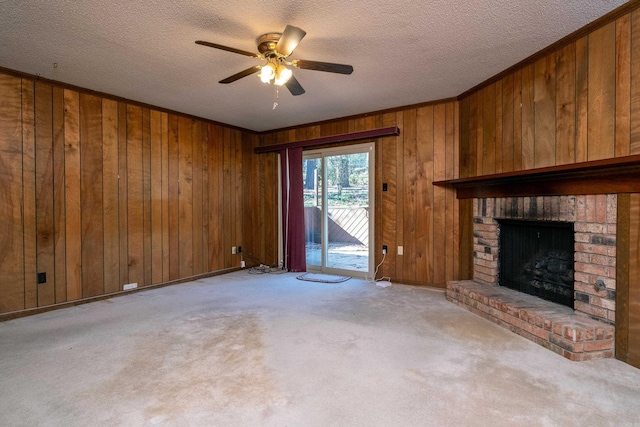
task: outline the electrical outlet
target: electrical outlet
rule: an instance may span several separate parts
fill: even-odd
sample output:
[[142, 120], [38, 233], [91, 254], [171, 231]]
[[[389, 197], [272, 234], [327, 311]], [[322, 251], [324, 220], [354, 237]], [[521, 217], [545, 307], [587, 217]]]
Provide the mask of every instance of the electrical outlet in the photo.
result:
[[237, 253], [237, 249], [236, 246], [233, 246], [231, 252], [232, 254], [236, 254]]
[[382, 255], [387, 254], [388, 249], [387, 245], [383, 245], [382, 248], [382, 254], [384, 254]]
[[123, 286], [123, 290], [129, 290], [134, 289], [138, 287], [138, 284], [136, 283], [129, 283], [131, 284], [126, 284]]
[[39, 272], [41, 273], [37, 273], [37, 284], [42, 284], [46, 283], [47, 279], [46, 278], [46, 272]]
[[242, 253], [242, 246], [238, 246], [237, 249], [237, 253], [240, 254]]

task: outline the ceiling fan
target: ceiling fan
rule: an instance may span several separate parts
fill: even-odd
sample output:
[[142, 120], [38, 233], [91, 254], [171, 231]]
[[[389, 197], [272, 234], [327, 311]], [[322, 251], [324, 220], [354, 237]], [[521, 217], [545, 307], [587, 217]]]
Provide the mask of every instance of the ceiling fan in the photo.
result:
[[306, 34], [304, 30], [287, 24], [283, 33], [268, 33], [261, 36], [257, 39], [259, 53], [254, 53], [205, 41], [197, 40], [196, 44], [202, 45], [267, 61], [265, 64], [253, 66], [218, 82], [222, 84], [228, 84], [253, 74], [260, 72], [260, 79], [266, 83], [272, 83], [278, 86], [285, 85], [293, 96], [304, 94], [305, 91], [287, 66], [291, 66], [296, 68], [343, 74], [350, 74], [354, 71], [351, 65], [313, 61], [298, 59], [288, 61], [287, 59]]

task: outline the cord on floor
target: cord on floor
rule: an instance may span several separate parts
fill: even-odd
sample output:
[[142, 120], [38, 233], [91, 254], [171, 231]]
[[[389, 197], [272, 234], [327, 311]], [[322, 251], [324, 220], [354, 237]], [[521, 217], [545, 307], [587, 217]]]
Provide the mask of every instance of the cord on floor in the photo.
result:
[[287, 272], [283, 269], [276, 267], [271, 267], [267, 265], [261, 264], [259, 266], [253, 267], [249, 269], [248, 273], [251, 274], [282, 274]]
[[384, 276], [378, 279], [376, 279], [380, 266], [383, 264], [386, 258], [386, 253], [387, 252], [383, 253], [383, 257], [380, 263], [376, 266], [373, 278], [366, 277], [366, 280], [371, 283], [374, 283], [378, 286], [383, 287], [387, 287], [391, 285], [391, 281], [390, 277], [388, 277]]

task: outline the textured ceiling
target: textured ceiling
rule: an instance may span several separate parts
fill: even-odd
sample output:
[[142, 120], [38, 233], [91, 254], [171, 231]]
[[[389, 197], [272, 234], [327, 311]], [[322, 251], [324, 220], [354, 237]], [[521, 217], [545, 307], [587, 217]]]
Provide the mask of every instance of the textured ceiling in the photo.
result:
[[[273, 1], [239, 0], [193, 0], [189, 1], [143, 0], [78, 1], [64, 0], [3, 0], [0, 4], [0, 66], [257, 131], [262, 131], [456, 96], [626, 2], [618, 0], [434, 0], [430, 1], [376, 0]], [[282, 32], [287, 23], [302, 28], [308, 33], [290, 58], [352, 64], [355, 72], [349, 76], [306, 70], [295, 70], [294, 74], [307, 92], [294, 98], [286, 89], [281, 91], [277, 109], [272, 109], [275, 98], [275, 89], [252, 75], [229, 85], [220, 85], [218, 81], [261, 62], [256, 59], [198, 45], [193, 41], [204, 40], [257, 53], [256, 38], [265, 32]]]

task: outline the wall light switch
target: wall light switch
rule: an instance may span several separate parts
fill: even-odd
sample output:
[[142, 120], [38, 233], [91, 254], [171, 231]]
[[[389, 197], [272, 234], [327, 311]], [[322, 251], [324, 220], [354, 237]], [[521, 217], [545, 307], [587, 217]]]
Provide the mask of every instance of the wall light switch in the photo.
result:
[[397, 249], [397, 254], [399, 255], [403, 255], [403, 246], [398, 246]]

